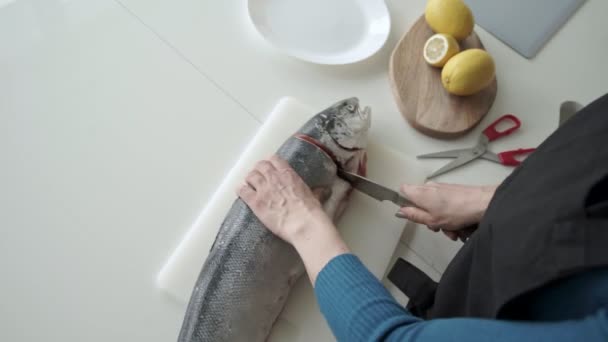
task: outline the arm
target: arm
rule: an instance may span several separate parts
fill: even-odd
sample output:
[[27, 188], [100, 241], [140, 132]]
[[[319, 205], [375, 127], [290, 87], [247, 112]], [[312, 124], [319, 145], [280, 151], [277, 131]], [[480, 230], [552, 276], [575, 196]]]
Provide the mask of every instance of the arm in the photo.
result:
[[336, 257], [350, 252], [348, 248], [331, 222], [320, 222], [307, 229], [306, 233], [294, 239], [292, 243], [303, 261], [308, 275], [311, 282], [314, 286], [319, 273], [330, 261]]
[[584, 320], [555, 323], [527, 323], [472, 319], [442, 319], [425, 321], [413, 316], [396, 302], [380, 283], [353, 254], [348, 254], [348, 249], [329, 218], [325, 215], [319, 202], [308, 187], [285, 162], [274, 157], [269, 161], [261, 161], [248, 176], [245, 183], [238, 191], [239, 195], [270, 230], [294, 246], [303, 260], [317, 296], [321, 310], [339, 341], [370, 341], [383, 340], [406, 341], [515, 341], [519, 342], [549, 340], [556, 342], [575, 340], [594, 341], [608, 341], [608, 319], [605, 311], [600, 311], [597, 315]]
[[606, 309], [584, 319], [558, 322], [520, 322], [465, 318], [439, 319], [425, 321], [412, 315], [395, 301], [382, 285], [365, 267], [355, 255], [345, 254], [332, 259], [318, 276], [315, 286], [315, 292], [321, 309], [338, 341], [376, 341], [380, 340], [395, 341], [514, 341], [522, 342], [533, 341], [608, 341], [608, 318]]

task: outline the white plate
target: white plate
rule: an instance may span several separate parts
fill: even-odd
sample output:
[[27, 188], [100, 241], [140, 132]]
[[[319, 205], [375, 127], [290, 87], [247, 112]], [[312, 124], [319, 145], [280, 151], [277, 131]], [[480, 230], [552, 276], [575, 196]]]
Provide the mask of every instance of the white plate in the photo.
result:
[[254, 25], [263, 37], [273, 45], [287, 54], [300, 59], [321, 64], [346, 64], [356, 62], [371, 56], [383, 46], [389, 34], [390, 28], [390, 17], [384, 0], [248, 0], [248, 7], [249, 15]]

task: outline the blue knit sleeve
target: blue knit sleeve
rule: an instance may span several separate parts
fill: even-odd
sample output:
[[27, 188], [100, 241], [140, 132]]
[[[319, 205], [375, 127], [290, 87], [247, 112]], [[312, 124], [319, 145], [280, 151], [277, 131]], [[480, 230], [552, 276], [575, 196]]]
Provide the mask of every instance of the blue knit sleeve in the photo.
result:
[[315, 292], [321, 310], [338, 341], [468, 341], [472, 342], [483, 341], [516, 341], [520, 342], [549, 340], [553, 342], [572, 341], [608, 341], [608, 313], [604, 308], [584, 319], [558, 322], [519, 322], [463, 318], [423, 320], [412, 315], [396, 301], [377, 279], [366, 268], [357, 257], [351, 254], [343, 254], [332, 259], [318, 275], [315, 285]]

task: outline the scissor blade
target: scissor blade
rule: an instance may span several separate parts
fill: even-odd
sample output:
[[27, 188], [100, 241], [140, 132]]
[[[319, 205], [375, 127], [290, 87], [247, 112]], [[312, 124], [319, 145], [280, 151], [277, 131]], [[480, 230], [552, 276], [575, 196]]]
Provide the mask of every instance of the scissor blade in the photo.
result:
[[489, 151], [487, 151], [480, 157], [483, 159], [495, 162], [501, 164], [502, 162], [497, 154]]
[[437, 158], [457, 158], [464, 153], [465, 153], [471, 150], [469, 149], [457, 149], [453, 150], [439, 152], [420, 155], [417, 156], [418, 159]]
[[450, 162], [432, 174], [427, 177], [427, 179], [435, 178], [440, 175], [448, 172], [454, 169], [462, 166], [476, 159], [481, 155], [475, 153], [471, 150], [467, 150], [461, 154], [454, 160]]
[[385, 187], [359, 175], [344, 171], [345, 170], [338, 170], [338, 175], [349, 182], [356, 189], [377, 200], [382, 201], [388, 200], [401, 207], [414, 205], [408, 200], [395, 191]]

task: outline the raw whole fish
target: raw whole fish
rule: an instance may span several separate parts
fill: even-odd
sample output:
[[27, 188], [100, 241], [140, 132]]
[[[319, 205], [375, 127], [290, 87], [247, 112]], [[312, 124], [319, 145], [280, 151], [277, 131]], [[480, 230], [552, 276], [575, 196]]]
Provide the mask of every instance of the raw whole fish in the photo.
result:
[[[303, 264], [293, 247], [276, 236], [265, 227], [242, 200], [237, 199], [233, 204], [218, 233], [193, 290], [178, 340], [182, 342], [207, 341], [265, 341], [269, 334], [288, 297], [289, 292], [296, 281], [304, 272]], [[351, 98], [336, 103], [313, 117], [278, 149], [277, 155], [288, 162], [312, 189], [321, 189], [324, 194], [322, 201], [325, 212], [335, 221], [345, 207], [351, 188], [349, 184], [336, 176], [337, 167], [364, 175], [366, 159], [365, 150], [371, 118], [371, 108], [360, 109], [358, 98]]]

